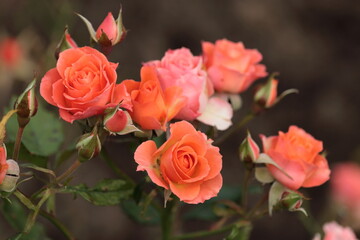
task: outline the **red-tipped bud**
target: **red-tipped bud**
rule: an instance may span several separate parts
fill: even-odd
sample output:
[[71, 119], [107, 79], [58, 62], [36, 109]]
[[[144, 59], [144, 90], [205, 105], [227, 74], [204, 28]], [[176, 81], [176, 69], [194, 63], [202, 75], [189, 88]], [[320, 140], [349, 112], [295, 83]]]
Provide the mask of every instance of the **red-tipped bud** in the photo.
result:
[[104, 123], [104, 127], [110, 134], [114, 134], [123, 135], [140, 130], [134, 126], [130, 115], [127, 111], [124, 111], [118, 107], [114, 107], [116, 108], [110, 108], [106, 110], [105, 109]]
[[60, 52], [61, 52], [67, 49], [73, 48], [77, 48], [78, 46], [71, 36], [70, 35], [66, 26], [65, 29], [65, 30], [60, 42], [59, 43], [55, 51], [55, 58], [58, 59]]
[[35, 87], [36, 79], [34, 79], [27, 87], [23, 93], [18, 97], [15, 103], [14, 108], [17, 112], [19, 127], [24, 128], [30, 120], [30, 118], [34, 116], [36, 114], [38, 107], [38, 103], [36, 97], [35, 91]]
[[82, 162], [89, 160], [99, 154], [101, 150], [101, 142], [99, 136], [97, 132], [97, 127], [95, 127], [92, 132], [82, 135], [77, 144], [76, 145], [77, 150], [78, 148], [79, 161]]
[[304, 197], [301, 193], [288, 189], [281, 184], [277, 182], [274, 182], [271, 187], [269, 193], [269, 214], [271, 215], [273, 210], [276, 209], [285, 209], [291, 211], [300, 211], [307, 215], [305, 209], [301, 208], [301, 207]]
[[117, 24], [111, 12], [109, 12], [107, 16], [103, 21], [98, 28], [96, 32], [96, 39], [99, 41], [104, 33], [108, 39], [111, 41], [112, 45], [116, 44], [115, 42], [117, 38], [118, 33], [118, 29]]
[[99, 43], [102, 50], [105, 55], [109, 54], [111, 51], [111, 47], [121, 42], [125, 38], [126, 34], [126, 30], [122, 22], [122, 9], [120, 8], [119, 14], [116, 20], [114, 19], [113, 14], [109, 12], [107, 16], [103, 21], [95, 32], [91, 22], [84, 17], [79, 14], [78, 15], [84, 22], [87, 27], [91, 37], [95, 42]]
[[254, 97], [254, 101], [259, 107], [264, 108], [270, 108], [276, 102], [277, 96], [277, 92], [278, 80], [271, 78], [270, 77], [266, 84], [263, 85], [258, 88], [255, 93]]
[[250, 134], [250, 132], [248, 132], [246, 137], [241, 144], [239, 149], [240, 159], [245, 162], [249, 162], [253, 163], [258, 159], [260, 152], [260, 150], [258, 146], [254, 140], [252, 138]]

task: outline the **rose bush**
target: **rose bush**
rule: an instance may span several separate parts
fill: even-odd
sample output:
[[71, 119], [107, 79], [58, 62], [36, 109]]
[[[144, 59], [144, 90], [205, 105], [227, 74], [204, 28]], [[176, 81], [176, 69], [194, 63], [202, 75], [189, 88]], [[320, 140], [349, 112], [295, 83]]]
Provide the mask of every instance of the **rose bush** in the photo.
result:
[[222, 157], [218, 148], [211, 145], [212, 141], [207, 139], [206, 135], [197, 130], [189, 123], [185, 121], [181, 121], [170, 125], [170, 138], [159, 148], [157, 148], [155, 142], [151, 140], [142, 143], [137, 149], [134, 156], [135, 160], [138, 164], [138, 171], [146, 171], [151, 179], [154, 183], [169, 190], [185, 202], [194, 204], [203, 202], [217, 195], [222, 185], [222, 177], [220, 173], [222, 166]]
[[176, 116], [186, 103], [186, 99], [182, 95], [182, 89], [176, 86], [170, 87], [163, 91], [160, 85], [155, 68], [150, 66], [143, 66], [141, 69], [141, 83], [133, 80], [126, 80], [121, 83], [121, 85], [126, 86], [126, 89], [130, 95], [133, 107], [132, 111], [129, 112], [133, 120], [137, 123], [144, 129], [161, 129], [166, 130], [166, 123], [167, 123]]
[[214, 44], [206, 41], [202, 43], [204, 61], [209, 77], [213, 83], [216, 90], [220, 92], [239, 93], [245, 91], [256, 79], [267, 76], [265, 65], [257, 64], [262, 60], [262, 56], [256, 49], [246, 49], [241, 41], [236, 43], [225, 39], [221, 40], [217, 40]]
[[86, 118], [103, 113], [104, 109], [111, 106], [114, 106], [123, 100], [124, 107], [131, 108], [131, 105], [126, 105], [128, 102], [124, 86], [116, 83], [117, 75], [115, 70], [118, 64], [110, 63], [105, 56], [97, 50], [90, 47], [83, 47], [81, 48], [73, 48], [65, 50], [61, 52], [55, 68], [49, 70], [41, 80], [40, 89], [41, 96], [49, 103], [58, 107], [61, 118], [69, 122], [73, 122], [74, 120]]
[[[260, 135], [263, 145], [263, 151], [272, 158], [273, 161], [279, 165], [282, 170], [271, 164], [266, 165], [268, 169], [275, 179], [289, 189], [296, 190], [301, 187], [312, 187], [321, 185], [329, 179], [330, 171], [327, 161], [323, 156], [319, 154], [323, 149], [323, 145], [322, 142], [317, 140], [300, 128], [296, 126], [290, 126], [288, 132], [284, 133], [280, 131], [278, 136], [265, 137], [264, 135]], [[289, 176], [285, 175], [283, 169]]]

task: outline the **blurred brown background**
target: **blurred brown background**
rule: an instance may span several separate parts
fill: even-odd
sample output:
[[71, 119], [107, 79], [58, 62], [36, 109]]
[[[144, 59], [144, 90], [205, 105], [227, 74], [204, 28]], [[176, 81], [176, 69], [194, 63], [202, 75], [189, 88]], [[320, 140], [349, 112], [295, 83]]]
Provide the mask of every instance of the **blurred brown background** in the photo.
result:
[[[263, 61], [269, 72], [280, 72], [279, 92], [291, 88], [297, 88], [300, 94], [289, 96], [273, 109], [257, 118], [248, 125], [256, 141], [260, 144], [257, 134], [275, 135], [278, 130], [286, 131], [289, 125], [294, 124], [303, 128], [318, 139], [323, 140], [330, 165], [342, 161], [360, 161], [360, 96], [360, 1], [316, 0], [311, 1], [297, 0], [146, 0], [101, 1], [97, 0], [68, 1], [42, 0], [0, 0], [0, 35], [20, 36], [27, 45], [28, 58], [33, 61], [27, 78], [22, 75], [0, 72], [0, 107], [7, 105], [9, 96], [13, 93], [17, 94], [26, 81], [30, 81], [34, 70], [40, 77], [55, 64], [52, 52], [66, 24], [72, 36], [80, 46], [87, 45], [89, 37], [85, 26], [73, 12], [77, 12], [88, 18], [96, 28], [110, 10], [116, 17], [121, 4], [123, 8], [123, 21], [129, 31], [126, 39], [120, 46], [116, 46], [109, 59], [119, 63], [118, 71], [119, 79], [138, 79], [141, 62], [161, 58], [166, 50], [170, 48], [189, 47], [196, 56], [201, 53], [201, 40], [212, 41], [223, 38], [235, 41], [242, 41], [247, 48], [257, 48], [263, 55]], [[61, 209], [57, 209], [59, 217], [80, 239], [90, 240], [94, 239], [113, 240], [158, 239], [157, 229], [150, 226], [141, 227], [131, 221], [116, 207], [95, 207], [79, 199], [74, 202], [70, 196], [60, 196]], [[312, 239], [294, 213], [284, 213], [256, 222], [251, 239]], [[237, 158], [237, 148], [234, 149], [234, 143], [240, 144], [244, 136], [244, 131], [222, 144], [221, 148], [224, 158], [223, 176], [226, 184], [234, 184], [243, 180], [238, 174], [242, 167]], [[92, 160], [79, 170], [77, 181], [91, 184], [104, 177], [112, 176], [108, 169], [101, 163]], [[328, 183], [320, 187], [303, 191], [312, 198], [311, 208], [316, 216], [328, 201]], [[127, 147], [111, 142], [108, 147], [119, 149], [113, 154], [119, 154], [119, 164], [135, 177], [143, 176], [135, 171], [135, 165], [131, 160]], [[245, 113], [250, 101], [251, 90], [243, 95], [244, 107], [237, 114], [234, 121], [239, 120]], [[61, 235], [49, 224], [47, 234], [53, 239], [62, 239]], [[0, 215], [0, 239], [7, 237], [6, 225]]]

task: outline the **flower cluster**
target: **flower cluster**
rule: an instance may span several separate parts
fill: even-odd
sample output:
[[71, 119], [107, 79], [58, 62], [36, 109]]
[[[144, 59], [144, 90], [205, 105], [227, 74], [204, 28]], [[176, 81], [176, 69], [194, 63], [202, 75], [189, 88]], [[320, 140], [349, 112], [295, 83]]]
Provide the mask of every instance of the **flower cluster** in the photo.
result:
[[[146, 171], [148, 183], [157, 185], [164, 194], [165, 202], [178, 200], [190, 204], [199, 204], [219, 195], [225, 177], [221, 173], [224, 163], [220, 147], [223, 140], [239, 130], [251, 119], [273, 107], [285, 96], [297, 90], [289, 89], [278, 95], [279, 79], [272, 73], [266, 81], [255, 85], [248, 113], [239, 123], [233, 120], [234, 113], [241, 108], [241, 94], [251, 88], [255, 81], [268, 75], [260, 52], [255, 49], [247, 49], [242, 42], [235, 42], [225, 39], [218, 40], [213, 43], [205, 41], [201, 42], [202, 52], [195, 56], [187, 47], [167, 50], [161, 59], [144, 62], [140, 68], [138, 79], [119, 79], [117, 72], [118, 64], [109, 60], [108, 56], [126, 36], [126, 30], [122, 22], [122, 10], [116, 20], [110, 12], [96, 31], [85, 17], [79, 15], [86, 25], [95, 46], [80, 47], [66, 29], [55, 51], [56, 65], [45, 73], [40, 82], [40, 94], [46, 102], [57, 108], [60, 118], [69, 123], [77, 122], [82, 129], [82, 134], [78, 139], [73, 150], [77, 150], [77, 157], [73, 165], [58, 177], [53, 170], [31, 164], [26, 167], [51, 175], [49, 183], [28, 200], [21, 192], [15, 192], [23, 204], [37, 210], [25, 226], [30, 229], [42, 204], [58, 192], [77, 193], [92, 203], [99, 205], [113, 204], [120, 205], [121, 201], [132, 197], [136, 203], [144, 208], [137, 212], [145, 212], [155, 198], [159, 188], [149, 193], [136, 183], [112, 162], [104, 150], [105, 140], [110, 136], [131, 142], [134, 152], [133, 163], [137, 165], [137, 171]], [[307, 214], [301, 203], [309, 198], [299, 191], [303, 188], [320, 186], [330, 179], [330, 169], [323, 147], [323, 143], [298, 126], [291, 125], [286, 132], [279, 131], [277, 135], [267, 137], [261, 133], [262, 150], [248, 131], [245, 138], [239, 145], [238, 156], [243, 164], [245, 174], [241, 196], [223, 201], [213, 200], [215, 215], [222, 218], [214, 225], [219, 226], [232, 219], [238, 218], [231, 226], [231, 234], [236, 234], [244, 223], [263, 216], [263, 211], [271, 215], [277, 210], [300, 211]], [[38, 110], [35, 90], [36, 78], [28, 86], [15, 102], [13, 109], [9, 111], [0, 124], [0, 194], [16, 190], [20, 170], [17, 164], [23, 131]], [[351, 164], [337, 167], [332, 182], [335, 203], [346, 206], [346, 210], [353, 211], [354, 219], [359, 219], [360, 213], [358, 182], [360, 178], [360, 169]], [[81, 164], [100, 154], [121, 179], [115, 182], [105, 180], [92, 189], [84, 186], [68, 187], [73, 173]], [[18, 134], [14, 146], [13, 160], [8, 158], [4, 142], [6, 121], [16, 112], [18, 123]], [[356, 239], [350, 229], [342, 228], [334, 222], [324, 225], [325, 239], [346, 237]], [[248, 189], [253, 178], [259, 181], [255, 184], [272, 184], [263, 188], [263, 198], [256, 204], [248, 202]], [[169, 218], [165, 215], [173, 212], [159, 209], [165, 223]], [[10, 64], [17, 57], [5, 53], [5, 58]], [[30, 201], [41, 197], [37, 206]], [[313, 239], [321, 239], [319, 234]], [[163, 239], [173, 239], [168, 236]], [[2, 56], [4, 50], [0, 48]]]

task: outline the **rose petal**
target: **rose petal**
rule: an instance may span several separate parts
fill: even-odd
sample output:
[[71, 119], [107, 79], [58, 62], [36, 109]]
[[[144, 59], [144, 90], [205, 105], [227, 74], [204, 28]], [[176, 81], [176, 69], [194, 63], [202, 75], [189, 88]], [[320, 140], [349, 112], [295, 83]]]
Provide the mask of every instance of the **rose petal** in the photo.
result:
[[329, 169], [327, 160], [323, 157], [323, 156], [319, 155], [315, 158], [314, 164], [314, 168], [308, 175], [305, 180], [303, 184], [303, 187], [311, 187], [318, 186], [329, 180], [330, 176], [330, 169]]
[[55, 101], [53, 99], [53, 84], [59, 80], [61, 79], [61, 77], [58, 72], [56, 68], [52, 68], [45, 74], [41, 81], [40, 86], [40, 93], [41, 95], [48, 103], [56, 106], [57, 105]]
[[173, 182], [169, 182], [170, 186], [170, 190], [177, 196], [178, 196], [180, 200], [186, 202], [190, 200], [194, 199], [199, 195], [200, 189], [200, 183], [186, 184], [178, 184]]
[[141, 144], [136, 150], [134, 156], [135, 161], [139, 164], [137, 171], [142, 171], [146, 170], [151, 180], [156, 184], [168, 190], [168, 186], [161, 176], [159, 169], [160, 169], [158, 162], [157, 164], [157, 160], [154, 156], [154, 155], [157, 150], [157, 149], [156, 145], [154, 141], [149, 140]]
[[209, 99], [209, 100], [206, 106], [204, 112], [196, 119], [206, 124], [211, 126], [215, 126], [218, 130], [225, 130], [231, 126], [232, 124], [231, 120], [233, 115], [233, 110], [230, 104], [226, 101], [219, 97], [214, 96]]
[[222, 186], [223, 182], [222, 176], [220, 174], [215, 177], [207, 181], [204, 181], [200, 186], [200, 191], [194, 199], [184, 201], [191, 204], [195, 204], [202, 203], [207, 200], [213, 197], [217, 196]]

